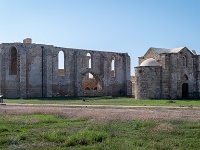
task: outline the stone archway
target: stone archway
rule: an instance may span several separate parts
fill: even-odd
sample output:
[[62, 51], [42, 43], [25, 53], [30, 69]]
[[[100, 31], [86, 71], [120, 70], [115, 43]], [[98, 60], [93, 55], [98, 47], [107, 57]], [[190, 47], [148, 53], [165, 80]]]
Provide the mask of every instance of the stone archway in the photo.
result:
[[100, 90], [102, 89], [102, 85], [99, 77], [96, 75], [92, 73], [86, 73], [83, 79], [82, 84], [82, 89], [85, 90], [86, 90], [86, 89], [91, 91], [96, 90]]

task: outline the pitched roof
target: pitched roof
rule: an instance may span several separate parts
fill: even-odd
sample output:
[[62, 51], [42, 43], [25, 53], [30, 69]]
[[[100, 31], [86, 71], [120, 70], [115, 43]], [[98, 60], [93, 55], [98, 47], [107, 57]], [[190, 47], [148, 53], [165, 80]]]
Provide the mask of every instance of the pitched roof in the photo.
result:
[[152, 47], [149, 49], [152, 49], [158, 53], [158, 54], [165, 53], [177, 53], [183, 49], [184, 48], [186, 47], [173, 48], [171, 49], [160, 48], [156, 48]]
[[166, 53], [177, 53], [181, 51], [182, 49], [187, 48], [189, 52], [190, 51], [193, 55], [197, 55], [195, 51], [196, 50], [190, 50], [186, 47], [182, 47], [169, 49], [161, 48], [156, 48], [152, 47], [149, 49], [152, 49], [159, 54]]

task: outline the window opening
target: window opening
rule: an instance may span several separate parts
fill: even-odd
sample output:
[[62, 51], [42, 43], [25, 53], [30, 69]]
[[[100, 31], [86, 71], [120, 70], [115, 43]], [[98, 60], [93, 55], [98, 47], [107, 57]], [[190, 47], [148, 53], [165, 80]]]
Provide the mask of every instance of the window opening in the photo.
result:
[[90, 72], [89, 75], [89, 79], [93, 79], [94, 77]]
[[64, 62], [64, 52], [63, 51], [59, 51], [58, 56], [58, 75], [60, 76], [64, 76], [65, 75]]
[[85, 90], [90, 90], [90, 88], [88, 87], [86, 87]]
[[188, 80], [188, 76], [186, 75], [184, 75], [184, 80]]
[[87, 53], [87, 58], [86, 56], [87, 60], [87, 68], [91, 68], [91, 54], [89, 53]]
[[116, 58], [112, 57], [111, 64], [111, 76], [114, 77], [115, 77], [115, 59]]
[[186, 56], [183, 56], [183, 66], [185, 66], [186, 68], [187, 64], [187, 60]]

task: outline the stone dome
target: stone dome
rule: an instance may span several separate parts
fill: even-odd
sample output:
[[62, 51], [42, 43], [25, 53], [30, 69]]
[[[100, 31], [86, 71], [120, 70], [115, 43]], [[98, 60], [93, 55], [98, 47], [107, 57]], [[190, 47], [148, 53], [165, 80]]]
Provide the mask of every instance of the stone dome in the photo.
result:
[[158, 62], [154, 59], [152, 58], [150, 58], [146, 60], [141, 63], [140, 66], [160, 66]]

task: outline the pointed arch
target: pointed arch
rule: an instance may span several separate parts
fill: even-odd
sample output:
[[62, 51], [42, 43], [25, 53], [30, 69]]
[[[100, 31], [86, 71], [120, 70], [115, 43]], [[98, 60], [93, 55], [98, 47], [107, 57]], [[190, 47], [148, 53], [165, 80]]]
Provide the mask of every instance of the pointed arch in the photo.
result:
[[91, 63], [91, 54], [88, 52], [86, 56], [86, 66], [87, 68], [91, 68], [92, 64]]
[[187, 57], [184, 55], [182, 59], [182, 65], [185, 67], [187, 67]]
[[16, 75], [17, 73], [17, 50], [13, 45], [10, 49], [10, 74], [12, 75]]
[[[82, 89], [84, 90], [88, 89], [86, 90], [101, 90], [102, 88], [102, 84], [99, 77], [94, 74], [90, 72], [89, 72], [87, 73], [86, 73], [82, 81]], [[89, 77], [90, 74], [94, 77], [92, 78]]]
[[183, 76], [183, 80], [186, 81], [188, 80], [188, 76], [186, 74]]
[[90, 88], [88, 87], [86, 87], [85, 90], [90, 90]]
[[58, 75], [61, 76], [65, 76], [65, 67], [64, 63], [65, 61], [64, 60], [65, 56], [63, 51], [61, 51], [63, 50], [59, 51], [58, 56]]

